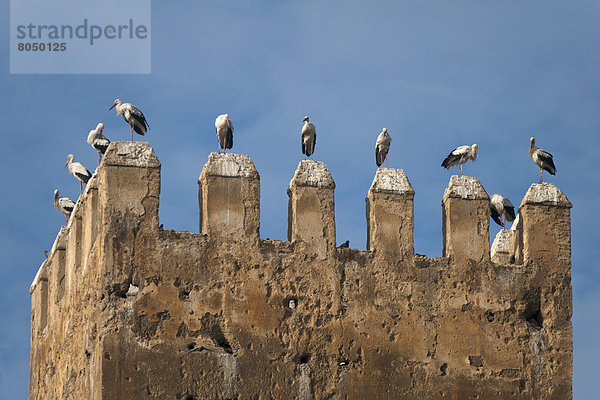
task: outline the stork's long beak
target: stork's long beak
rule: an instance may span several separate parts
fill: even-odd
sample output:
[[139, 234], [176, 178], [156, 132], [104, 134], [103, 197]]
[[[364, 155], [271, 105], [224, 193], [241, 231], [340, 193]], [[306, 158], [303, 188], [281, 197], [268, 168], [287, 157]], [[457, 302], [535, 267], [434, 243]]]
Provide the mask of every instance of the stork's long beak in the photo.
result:
[[116, 102], [114, 103], [113, 104], [109, 109], [109, 110], [113, 110], [111, 109], [114, 108], [117, 103]]
[[66, 162], [64, 167], [66, 168], [69, 162], [68, 160], [67, 162]]

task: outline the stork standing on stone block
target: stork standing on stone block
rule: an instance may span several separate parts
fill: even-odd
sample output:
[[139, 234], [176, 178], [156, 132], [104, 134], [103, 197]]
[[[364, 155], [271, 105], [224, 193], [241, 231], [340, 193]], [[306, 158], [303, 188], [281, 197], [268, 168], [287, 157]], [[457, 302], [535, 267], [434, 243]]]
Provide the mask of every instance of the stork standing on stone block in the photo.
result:
[[305, 116], [303, 120], [304, 124], [302, 128], [301, 135], [301, 140], [302, 154], [304, 154], [306, 160], [306, 157], [310, 157], [312, 161], [312, 157], [316, 143], [316, 128], [314, 124], [309, 121], [309, 117]]
[[95, 129], [90, 131], [88, 136], [87, 141], [98, 153], [98, 165], [101, 161], [101, 156], [105, 153], [110, 143], [110, 141], [103, 135], [103, 131], [104, 127], [103, 123], [99, 123]]
[[515, 212], [513, 204], [511, 203], [509, 199], [499, 194], [493, 194], [490, 198], [490, 213], [493, 220], [505, 230], [505, 221], [514, 221], [515, 217]]
[[441, 166], [447, 169], [455, 165], [458, 165], [461, 176], [463, 175], [462, 166], [464, 164], [470, 159], [474, 161], [478, 154], [478, 149], [477, 144], [473, 144], [472, 146], [464, 145], [457, 148], [452, 151], [442, 162]]
[[65, 215], [66, 223], [68, 223], [68, 218], [71, 214], [75, 206], [75, 202], [70, 199], [66, 197], [59, 197], [59, 191], [57, 188], [54, 192], [54, 200], [53, 200], [55, 208], [60, 211]]
[[71, 173], [74, 177], [80, 181], [80, 195], [83, 190], [83, 183], [87, 184], [92, 175], [89, 170], [82, 165], [81, 163], [77, 162], [73, 162], [74, 156], [73, 154], [68, 154], [67, 161], [64, 168], [68, 167], [69, 173]]
[[548, 152], [535, 146], [535, 138], [531, 136], [530, 140], [529, 155], [533, 161], [540, 169], [539, 183], [542, 183], [542, 174], [544, 169], [552, 175], [555, 175], [556, 171], [556, 168], [553, 161], [553, 156]]
[[131, 140], [133, 143], [133, 131], [143, 136], [147, 131], [149, 125], [143, 113], [137, 107], [130, 103], [122, 103], [121, 99], [116, 99], [113, 104], [109, 109], [110, 111], [114, 106], [116, 111], [117, 115], [122, 115], [125, 121], [130, 125], [131, 131]]
[[223, 149], [225, 153], [227, 149], [231, 149], [233, 146], [233, 136], [234, 128], [228, 114], [223, 114], [216, 117], [215, 123], [216, 133], [219, 145], [219, 154], [221, 149]]
[[387, 133], [387, 128], [383, 128], [382, 132], [378, 136], [375, 149], [376, 163], [377, 167], [380, 167], [383, 163], [384, 158], [385, 160], [387, 169], [387, 155], [392, 141], [391, 136]]

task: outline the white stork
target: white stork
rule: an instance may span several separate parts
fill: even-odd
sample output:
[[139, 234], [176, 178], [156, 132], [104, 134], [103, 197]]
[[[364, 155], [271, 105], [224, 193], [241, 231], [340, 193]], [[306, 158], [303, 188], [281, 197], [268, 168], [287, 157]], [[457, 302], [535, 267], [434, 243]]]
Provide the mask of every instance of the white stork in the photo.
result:
[[75, 206], [75, 202], [70, 199], [66, 197], [59, 197], [59, 191], [57, 188], [54, 192], [54, 204], [55, 208], [62, 212], [65, 216], [66, 224], [68, 223], [68, 218], [71, 214]]
[[88, 182], [92, 175], [89, 170], [86, 169], [81, 163], [77, 162], [73, 162], [74, 156], [73, 154], [68, 154], [67, 161], [65, 165], [73, 176], [80, 181], [80, 195], [83, 190], [83, 184]]
[[529, 155], [533, 161], [540, 169], [539, 183], [542, 183], [542, 175], [544, 169], [552, 175], [555, 175], [556, 171], [556, 168], [553, 161], [553, 156], [548, 152], [535, 146], [535, 138], [531, 136], [530, 141], [529, 152], [528, 150]]
[[505, 221], [514, 221], [515, 217], [515, 212], [513, 204], [511, 203], [509, 199], [499, 194], [493, 194], [490, 198], [490, 211], [492, 219], [499, 225], [501, 226], [504, 231], [505, 227]]
[[90, 131], [86, 141], [98, 152], [98, 165], [101, 161], [101, 156], [105, 153], [110, 143], [110, 141], [102, 134], [104, 127], [103, 123], [99, 123], [95, 129]]
[[474, 161], [478, 155], [478, 151], [477, 144], [473, 144], [472, 146], [464, 145], [457, 148], [452, 151], [442, 162], [441, 166], [447, 169], [453, 166], [458, 164], [461, 176], [463, 175], [462, 166], [464, 164], [470, 159]]
[[382, 165], [384, 160], [386, 161], [386, 169], [387, 167], [387, 155], [392, 141], [391, 136], [387, 133], [387, 128], [383, 128], [382, 132], [378, 135], [375, 148], [376, 164], [379, 168]]
[[133, 131], [143, 136], [147, 131], [149, 125], [143, 113], [137, 107], [130, 103], [122, 103], [121, 99], [116, 99], [113, 104], [109, 109], [110, 111], [114, 106], [117, 115], [122, 115], [125, 121], [130, 125], [131, 131], [131, 140], [133, 143]]
[[223, 114], [216, 117], [215, 123], [216, 133], [218, 141], [220, 147], [219, 152], [220, 154], [220, 149], [222, 149], [226, 152], [227, 149], [231, 149], [233, 146], [233, 136], [234, 128], [228, 114]]
[[316, 143], [316, 128], [314, 124], [309, 121], [309, 117], [305, 116], [303, 120], [304, 124], [302, 128], [301, 134], [301, 138], [302, 154], [304, 154], [306, 160], [306, 157], [312, 157]]

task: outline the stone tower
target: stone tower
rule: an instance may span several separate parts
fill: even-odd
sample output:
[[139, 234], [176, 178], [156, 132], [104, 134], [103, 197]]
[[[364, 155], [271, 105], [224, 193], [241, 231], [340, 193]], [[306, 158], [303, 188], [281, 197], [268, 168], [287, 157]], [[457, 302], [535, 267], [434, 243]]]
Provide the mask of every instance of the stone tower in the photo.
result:
[[443, 257], [433, 259], [413, 254], [413, 190], [403, 170], [379, 168], [366, 198], [367, 251], [336, 248], [334, 200], [335, 184], [325, 164], [310, 160], [301, 161], [289, 185], [288, 241], [260, 239], [260, 177], [249, 156], [212, 153], [199, 178], [200, 233], [178, 232], [159, 228], [160, 163], [147, 143], [112, 142], [102, 162], [76, 206], [67, 226], [62, 228], [32, 284], [30, 399], [162, 399], [185, 400], [216, 399], [438, 399], [570, 399], [572, 395], [572, 305], [570, 275], [570, 203], [558, 188], [548, 183], [532, 185], [519, 206], [519, 219], [511, 231], [500, 233], [489, 252], [489, 197], [476, 178], [452, 176], [442, 201]]

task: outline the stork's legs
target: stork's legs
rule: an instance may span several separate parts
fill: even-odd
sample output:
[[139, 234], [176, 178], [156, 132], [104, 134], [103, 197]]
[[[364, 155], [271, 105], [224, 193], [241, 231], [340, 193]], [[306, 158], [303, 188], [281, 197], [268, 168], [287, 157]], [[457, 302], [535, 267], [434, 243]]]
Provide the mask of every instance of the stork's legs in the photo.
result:
[[387, 161], [388, 157], [387, 159], [387, 153], [385, 158], [386, 164], [386, 168], [388, 168], [388, 164]]
[[80, 196], [82, 194], [83, 188], [83, 184], [80, 180]]
[[539, 181], [538, 183], [542, 183], [542, 176], [543, 170], [544, 169], [540, 168], [540, 172]]
[[311, 144], [311, 160], [313, 160], [314, 146], [314, 140]]
[[133, 126], [130, 126], [131, 130], [130, 128], [131, 138], [131, 142], [133, 142]]
[[463, 164], [459, 164], [459, 169], [461, 177], [463, 176], [462, 165]]
[[100, 165], [101, 161], [101, 155], [102, 154], [98, 153], [98, 165]]
[[68, 223], [68, 217], [69, 216], [65, 215], [65, 221], [66, 219], [65, 225], [69, 224]]

